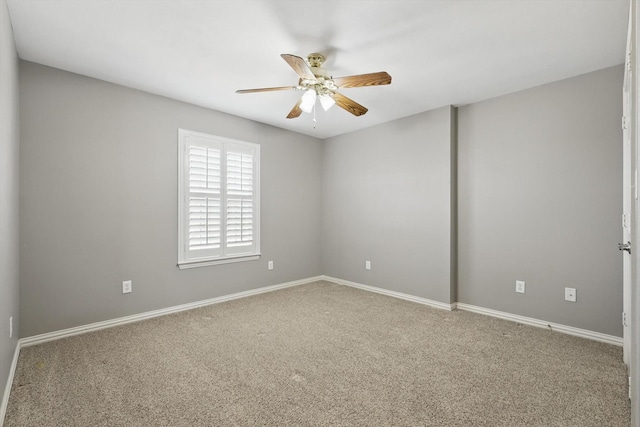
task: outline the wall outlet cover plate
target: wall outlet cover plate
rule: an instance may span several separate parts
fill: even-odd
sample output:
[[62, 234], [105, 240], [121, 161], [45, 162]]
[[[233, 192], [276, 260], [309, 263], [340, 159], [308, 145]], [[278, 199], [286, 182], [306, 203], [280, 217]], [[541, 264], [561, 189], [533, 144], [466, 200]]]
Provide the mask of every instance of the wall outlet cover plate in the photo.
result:
[[566, 287], [565, 290], [565, 300], [571, 302], [576, 302], [577, 298], [577, 292], [575, 288], [570, 288]]

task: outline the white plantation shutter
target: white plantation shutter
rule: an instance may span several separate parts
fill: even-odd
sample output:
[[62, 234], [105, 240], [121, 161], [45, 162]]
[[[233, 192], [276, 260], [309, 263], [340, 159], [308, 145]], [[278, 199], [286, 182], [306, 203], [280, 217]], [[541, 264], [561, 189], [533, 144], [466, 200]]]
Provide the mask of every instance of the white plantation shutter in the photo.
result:
[[188, 236], [186, 244], [189, 251], [200, 252], [198, 256], [219, 255], [221, 246], [221, 151], [220, 147], [212, 148], [202, 141], [194, 140], [187, 147], [188, 152], [189, 196]]
[[259, 145], [179, 129], [180, 158], [179, 167], [179, 264], [181, 268], [250, 259], [256, 259], [259, 254]]
[[187, 246], [189, 250], [219, 249], [221, 245], [220, 226], [220, 198], [215, 198], [195, 197], [189, 196], [189, 233]]
[[230, 251], [243, 250], [241, 249], [230, 249], [245, 247], [252, 245], [253, 241], [253, 155], [249, 153], [228, 150], [227, 153], [227, 169], [226, 192], [227, 196], [226, 213], [226, 243]]

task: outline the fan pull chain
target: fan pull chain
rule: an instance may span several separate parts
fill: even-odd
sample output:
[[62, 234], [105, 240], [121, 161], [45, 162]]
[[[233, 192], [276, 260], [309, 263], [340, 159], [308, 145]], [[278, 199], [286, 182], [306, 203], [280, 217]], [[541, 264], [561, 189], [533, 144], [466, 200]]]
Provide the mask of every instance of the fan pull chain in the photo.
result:
[[316, 105], [314, 102], [313, 109], [313, 128], [315, 131], [316, 127]]

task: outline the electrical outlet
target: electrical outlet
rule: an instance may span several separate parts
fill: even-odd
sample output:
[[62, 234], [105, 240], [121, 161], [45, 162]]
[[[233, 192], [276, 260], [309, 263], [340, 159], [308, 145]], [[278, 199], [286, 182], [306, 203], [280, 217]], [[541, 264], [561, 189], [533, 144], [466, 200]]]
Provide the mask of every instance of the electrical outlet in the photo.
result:
[[13, 319], [12, 315], [9, 319], [9, 338], [12, 338], [13, 336]]
[[371, 270], [371, 262], [367, 260], [366, 262], [365, 260], [365, 269], [367, 270]]
[[273, 261], [268, 261], [268, 270], [272, 270], [274, 269], [274, 265]]
[[515, 292], [520, 293], [525, 293], [525, 281], [516, 280]]
[[122, 281], [122, 292], [123, 294], [132, 292], [132, 280]]
[[577, 292], [575, 288], [570, 288], [566, 287], [565, 290], [565, 300], [571, 302], [576, 302], [577, 296]]

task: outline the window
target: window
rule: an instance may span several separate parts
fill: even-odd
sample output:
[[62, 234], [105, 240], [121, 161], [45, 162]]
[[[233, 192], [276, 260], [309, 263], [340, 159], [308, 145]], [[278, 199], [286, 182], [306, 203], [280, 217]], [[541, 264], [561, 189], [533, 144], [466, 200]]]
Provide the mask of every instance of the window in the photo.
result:
[[258, 259], [260, 255], [259, 236], [260, 217], [259, 212], [259, 172], [260, 146], [256, 144], [219, 137], [182, 129], [178, 130], [179, 147], [179, 199], [178, 264], [180, 269], [224, 263]]

